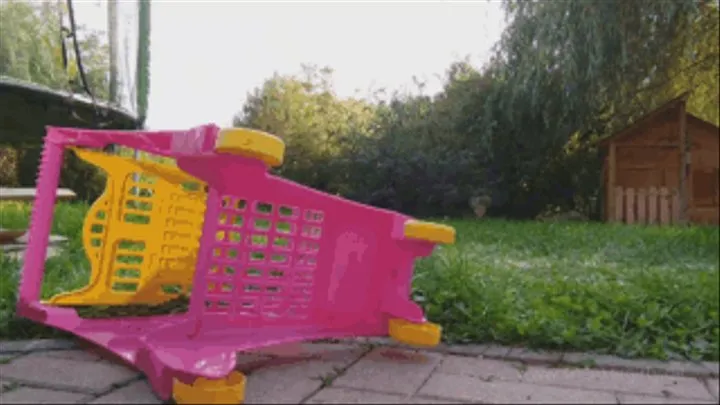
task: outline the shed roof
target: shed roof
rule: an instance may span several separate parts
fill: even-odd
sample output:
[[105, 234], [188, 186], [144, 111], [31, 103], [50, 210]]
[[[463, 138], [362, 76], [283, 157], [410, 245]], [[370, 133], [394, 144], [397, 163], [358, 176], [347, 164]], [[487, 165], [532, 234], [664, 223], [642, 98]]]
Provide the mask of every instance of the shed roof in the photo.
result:
[[[670, 100], [656, 109], [652, 111], [616, 133], [601, 139], [597, 142], [600, 147], [607, 147], [611, 140], [618, 140], [629, 136], [639, 128], [656, 118], [661, 114], [687, 103], [690, 93], [691, 92], [687, 91]], [[716, 134], [720, 135], [720, 128], [716, 125], [708, 121], [704, 120], [686, 111], [687, 118], [696, 124], [714, 129]]]
[[124, 109], [99, 100], [95, 102], [79, 95], [52, 89], [48, 87], [9, 77], [0, 75], [0, 145], [7, 146], [20, 146], [34, 144], [41, 144], [47, 125], [70, 127], [98, 128], [103, 127], [117, 129], [137, 129], [141, 126], [136, 115]]
[[611, 140], [618, 140], [626, 137], [632, 134], [636, 130], [659, 116], [663, 113], [678, 107], [687, 103], [690, 93], [687, 91], [672, 99], [619, 131], [598, 141], [598, 144], [603, 147], [608, 146]]

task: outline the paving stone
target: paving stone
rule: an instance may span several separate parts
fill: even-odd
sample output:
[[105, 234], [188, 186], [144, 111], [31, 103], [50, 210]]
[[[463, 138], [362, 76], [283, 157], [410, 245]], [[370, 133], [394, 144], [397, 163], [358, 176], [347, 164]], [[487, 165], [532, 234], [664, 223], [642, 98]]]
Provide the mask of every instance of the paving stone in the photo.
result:
[[701, 362], [702, 366], [710, 371], [712, 376], [716, 377], [720, 376], [720, 363], [716, 362]]
[[[97, 356], [100, 361], [123, 366], [127, 366], [127, 363], [125, 359], [110, 350], [100, 346], [88, 343], [79, 345], [80, 350], [84, 351], [91, 355]], [[49, 353], [57, 354], [62, 356], [61, 352], [47, 352]]]
[[246, 387], [246, 394], [245, 403], [252, 404], [268, 404], [273, 403], [296, 404], [302, 401], [325, 384], [330, 382], [336, 377], [342, 366], [336, 363], [319, 361], [306, 361], [300, 364], [276, 366], [261, 369], [249, 375]]
[[376, 348], [351, 367], [332, 384], [338, 387], [346, 387], [358, 389], [367, 389], [380, 392], [408, 395], [415, 393], [442, 359], [442, 355], [429, 352], [419, 352], [389, 348]]
[[455, 345], [443, 347], [439, 347], [437, 351], [454, 355], [473, 356], [477, 357], [482, 355], [488, 349], [488, 345], [475, 345], [470, 344], [466, 345]]
[[14, 358], [18, 356], [17, 354], [0, 354], [0, 364], [7, 364], [11, 362]]
[[713, 373], [702, 364], [680, 361], [667, 361], [636, 359], [626, 359], [614, 356], [592, 354], [590, 353], [565, 353], [562, 358], [562, 363], [586, 366], [595, 368], [635, 372], [702, 377], [711, 376]]
[[0, 403], [5, 404], [69, 404], [78, 403], [89, 396], [87, 394], [59, 391], [47, 389], [39, 388], [22, 387], [15, 390], [5, 393], [0, 396]]
[[309, 356], [316, 359], [331, 361], [342, 361], [349, 356], [356, 358], [368, 350], [358, 345], [350, 344], [343, 344], [337, 343], [333, 344], [329, 343], [321, 343], [307, 344], [301, 344], [300, 355]]
[[357, 345], [329, 344], [314, 344], [308, 346], [306, 349], [307, 353], [315, 359], [326, 361], [336, 361], [345, 362], [349, 359], [357, 360], [361, 356], [368, 352], [370, 349], [366, 347], [362, 347]]
[[24, 353], [33, 351], [66, 350], [75, 348], [78, 346], [73, 341], [62, 339], [40, 339], [36, 340], [1, 341], [0, 342], [0, 353]]
[[505, 357], [505, 359], [514, 360], [518, 360], [530, 364], [559, 363], [564, 353], [560, 352], [540, 351], [534, 351], [523, 348], [513, 348]]
[[[359, 348], [348, 349], [339, 345], [335, 348], [328, 348], [329, 352], [324, 356], [317, 356], [314, 360], [293, 361], [289, 364], [283, 364], [264, 367], [253, 372], [249, 375], [246, 390], [246, 403], [299, 403], [324, 385], [332, 383], [340, 372], [358, 359], [364, 352]], [[278, 361], [288, 360], [279, 356]], [[320, 350], [319, 346], [313, 350]]]
[[258, 369], [268, 365], [268, 364], [273, 358], [272, 356], [256, 353], [245, 352], [241, 352], [236, 354], [236, 370], [240, 371], [244, 373], [249, 373], [256, 369]]
[[136, 381], [124, 387], [117, 389], [90, 402], [90, 404], [161, 404], [164, 402], [155, 395], [147, 381]]
[[0, 380], [0, 395], [4, 392], [12, 390], [16, 388], [17, 388], [17, 384], [9, 381]]
[[529, 367], [523, 376], [523, 381], [530, 383], [585, 389], [592, 389], [663, 397], [688, 398], [704, 400], [711, 399], [710, 395], [699, 380], [687, 377], [656, 375], [605, 370], [571, 369], [534, 367]]
[[101, 394], [116, 385], [126, 383], [137, 377], [139, 373], [123, 366], [111, 364], [104, 362], [94, 362], [80, 361], [49, 357], [42, 353], [33, 353], [15, 360], [10, 364], [0, 366], [0, 373], [6, 379], [54, 388]]
[[522, 364], [504, 361], [490, 359], [456, 356], [446, 356], [436, 371], [438, 373], [476, 377], [486, 381], [502, 380], [511, 381], [520, 381], [522, 378], [522, 372], [524, 368]]
[[719, 395], [720, 387], [720, 380], [716, 379], [712, 379], [710, 380], [706, 380], [706, 383], [709, 390], [712, 396], [716, 399], [720, 399], [720, 393]]
[[77, 344], [73, 341], [64, 339], [40, 339], [31, 341], [26, 347], [26, 351], [41, 351], [62, 350], [66, 350], [73, 349], [77, 348]]
[[[409, 345], [395, 342], [392, 344], [385, 345], [385, 346], [404, 349], [416, 350], [420, 350], [432, 352], [443, 353], [449, 353], [452, 351], [463, 352], [462, 346], [451, 346], [441, 342], [438, 345], [430, 347], [416, 347]], [[455, 348], [457, 350], [452, 350]]]
[[[618, 402], [621, 404], [686, 404], [690, 403], [687, 399], [675, 398], [660, 397], [641, 395], [636, 395], [618, 394]], [[693, 400], [692, 403], [695, 404], [714, 404], [717, 402], [711, 401], [705, 401]]]
[[486, 382], [472, 377], [455, 375], [439, 374], [434, 374], [418, 393], [424, 396], [428, 396], [486, 403], [537, 403], [541, 402], [562, 403], [587, 403], [616, 404], [616, 397], [612, 392], [590, 391], [579, 389], [535, 385], [518, 382], [506, 382], [502, 381]]
[[562, 362], [568, 364], [595, 367], [616, 367], [621, 368], [624, 366], [628, 367], [633, 365], [631, 360], [624, 359], [614, 356], [603, 355], [590, 353], [565, 352], [562, 358]]
[[80, 350], [63, 350], [59, 351], [52, 351], [45, 353], [45, 356], [55, 358], [71, 360], [80, 361], [96, 362], [101, 360], [101, 357], [96, 354], [92, 353], [88, 351]]
[[0, 343], [0, 353], [4, 354], [5, 353], [22, 353], [29, 342], [26, 340], [2, 340]]
[[702, 377], [707, 377], [712, 375], [712, 373], [700, 364], [691, 362], [675, 361], [664, 362], [653, 360], [639, 360], [636, 364], [636, 371], [679, 376]]
[[315, 360], [335, 362], [344, 365], [356, 360], [367, 350], [357, 345], [327, 344], [309, 344], [305, 347], [299, 346], [276, 347], [271, 350], [266, 350], [238, 353], [237, 365], [236, 369], [247, 374], [259, 369], [285, 365], [299, 364], [311, 360]]
[[488, 345], [486, 349], [483, 353], [483, 357], [492, 358], [498, 358], [500, 359], [505, 357], [510, 352], [511, 348], [503, 346], [493, 345]]
[[304, 345], [300, 342], [296, 342], [294, 343], [289, 343], [271, 346], [253, 350], [248, 352], [259, 355], [286, 357], [307, 356], [306, 349], [313, 344], [308, 344]]
[[273, 346], [248, 352], [252, 354], [276, 357], [303, 358], [326, 360], [337, 360], [341, 361], [349, 356], [356, 357], [363, 353], [366, 349], [356, 344], [330, 343], [295, 343]]
[[340, 388], [325, 388], [316, 394], [305, 403], [313, 404], [328, 403], [339, 404], [343, 403], [350, 404], [362, 404], [366, 403], [389, 404], [438, 404], [459, 403], [445, 399], [439, 399], [416, 397], [409, 398], [405, 395], [393, 394], [388, 394], [359, 390]]
[[353, 338], [349, 339], [350, 342], [363, 345], [384, 346], [397, 346], [398, 342], [394, 341], [392, 338], [386, 337], [359, 337], [357, 338]]
[[365, 403], [372, 404], [403, 404], [408, 403], [407, 396], [378, 393], [365, 391], [339, 388], [327, 388], [322, 390], [312, 397], [307, 403], [316, 404], [326, 403], [339, 404], [345, 403], [350, 404], [361, 404]]
[[462, 403], [460, 402], [454, 401], [447, 399], [436, 399], [417, 397], [413, 397], [403, 403], [418, 404], [451, 404]]

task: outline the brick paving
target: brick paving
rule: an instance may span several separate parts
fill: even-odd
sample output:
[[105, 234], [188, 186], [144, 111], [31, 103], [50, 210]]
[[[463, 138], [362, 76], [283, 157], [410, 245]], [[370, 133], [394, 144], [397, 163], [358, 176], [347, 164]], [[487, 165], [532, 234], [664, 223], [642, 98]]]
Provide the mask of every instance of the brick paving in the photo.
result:
[[[288, 345], [238, 355], [238, 368], [248, 376], [245, 403], [329, 404], [334, 403], [448, 404], [459, 403], [559, 403], [644, 404], [718, 403], [718, 364], [630, 360], [592, 354], [533, 352], [525, 349], [478, 345], [457, 347], [442, 346], [433, 350], [415, 350], [392, 345], [383, 340], [358, 340], [333, 344]], [[28, 342], [0, 342], [0, 403], [137, 404], [161, 404], [141, 374], [94, 350], [83, 349], [72, 342], [59, 340], [41, 340]]]

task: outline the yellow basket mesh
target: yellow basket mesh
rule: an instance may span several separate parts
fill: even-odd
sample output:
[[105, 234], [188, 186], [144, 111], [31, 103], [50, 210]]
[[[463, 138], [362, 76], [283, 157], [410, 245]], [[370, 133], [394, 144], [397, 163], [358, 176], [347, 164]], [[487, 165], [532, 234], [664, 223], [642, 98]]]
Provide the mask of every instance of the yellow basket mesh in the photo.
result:
[[51, 298], [48, 303], [56, 305], [102, 305], [157, 304], [176, 298], [179, 294], [188, 294], [194, 273], [206, 202], [205, 183], [168, 164], [136, 160], [87, 150], [73, 149], [80, 158], [104, 170], [107, 174], [107, 184], [104, 192], [92, 206], [86, 215], [83, 231], [83, 244], [91, 265], [91, 273], [88, 285], [78, 290], [59, 294]]

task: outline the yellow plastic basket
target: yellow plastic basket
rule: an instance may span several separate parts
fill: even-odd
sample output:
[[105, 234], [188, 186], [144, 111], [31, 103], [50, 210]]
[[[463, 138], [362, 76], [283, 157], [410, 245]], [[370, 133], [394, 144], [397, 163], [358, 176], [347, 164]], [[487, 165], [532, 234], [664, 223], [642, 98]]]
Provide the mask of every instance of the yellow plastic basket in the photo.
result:
[[88, 285], [78, 290], [59, 294], [49, 299], [48, 303], [55, 305], [101, 305], [158, 304], [174, 298], [181, 294], [188, 294], [194, 273], [206, 202], [205, 184], [172, 165], [132, 159], [88, 150], [73, 149], [80, 158], [104, 170], [107, 175], [107, 184], [104, 192], [91, 207], [86, 216], [83, 229], [83, 244], [91, 266], [91, 273]]

